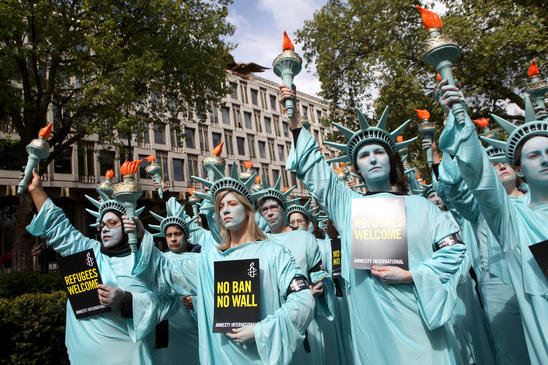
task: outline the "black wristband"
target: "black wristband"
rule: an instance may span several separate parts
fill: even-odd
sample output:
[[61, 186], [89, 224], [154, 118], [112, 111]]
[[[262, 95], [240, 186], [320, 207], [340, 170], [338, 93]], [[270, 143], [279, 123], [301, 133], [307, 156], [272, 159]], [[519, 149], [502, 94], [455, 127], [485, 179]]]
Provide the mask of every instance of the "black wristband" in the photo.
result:
[[125, 291], [125, 295], [121, 305], [121, 313], [122, 317], [127, 318], [133, 318], [132, 297], [132, 296], [131, 292]]
[[437, 251], [442, 248], [451, 246], [457, 244], [464, 244], [464, 242], [462, 241], [459, 233], [455, 233], [448, 236], [436, 243], [434, 247], [434, 251]]

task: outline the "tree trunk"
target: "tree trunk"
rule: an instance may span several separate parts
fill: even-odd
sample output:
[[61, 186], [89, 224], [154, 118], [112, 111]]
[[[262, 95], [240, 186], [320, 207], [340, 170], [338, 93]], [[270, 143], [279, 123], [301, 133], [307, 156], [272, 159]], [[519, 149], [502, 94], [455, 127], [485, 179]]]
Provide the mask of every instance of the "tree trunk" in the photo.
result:
[[12, 270], [20, 272], [24, 271], [29, 272], [33, 270], [32, 263], [31, 251], [35, 243], [35, 238], [26, 230], [26, 226], [31, 222], [33, 215], [33, 202], [29, 193], [25, 191], [19, 198], [19, 204], [16, 219], [16, 224], [15, 237], [12, 249]]

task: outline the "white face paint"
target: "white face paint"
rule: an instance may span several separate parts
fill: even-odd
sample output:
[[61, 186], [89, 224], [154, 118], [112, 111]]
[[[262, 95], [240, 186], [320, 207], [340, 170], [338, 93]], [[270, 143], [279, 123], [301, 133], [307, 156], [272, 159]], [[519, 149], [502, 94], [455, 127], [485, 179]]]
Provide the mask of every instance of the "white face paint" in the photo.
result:
[[174, 225], [171, 225], [167, 227], [165, 234], [166, 240], [169, 250], [173, 252], [184, 252], [186, 247], [186, 243], [185, 236], [182, 229], [178, 226]]
[[245, 208], [241, 202], [237, 199], [234, 193], [230, 192], [224, 196], [220, 203], [219, 210], [222, 223], [227, 230], [232, 230], [240, 228], [245, 222], [246, 216]]
[[119, 244], [122, 238], [123, 233], [122, 230], [122, 223], [120, 219], [113, 212], [108, 212], [104, 214], [101, 223], [101, 239], [104, 247], [108, 248], [112, 248]]
[[541, 189], [548, 189], [548, 138], [544, 136], [538, 136], [530, 139], [524, 143], [521, 153], [521, 169], [529, 185], [537, 187]]
[[271, 232], [278, 232], [285, 227], [285, 223], [284, 219], [285, 215], [285, 210], [281, 208], [280, 204], [277, 200], [273, 199], [265, 199], [261, 205], [261, 213], [266, 222], [269, 227]]
[[376, 187], [390, 186], [390, 158], [383, 146], [376, 143], [372, 143], [361, 147], [356, 156], [356, 163], [361, 175], [365, 181], [369, 189], [378, 190], [374, 188]]

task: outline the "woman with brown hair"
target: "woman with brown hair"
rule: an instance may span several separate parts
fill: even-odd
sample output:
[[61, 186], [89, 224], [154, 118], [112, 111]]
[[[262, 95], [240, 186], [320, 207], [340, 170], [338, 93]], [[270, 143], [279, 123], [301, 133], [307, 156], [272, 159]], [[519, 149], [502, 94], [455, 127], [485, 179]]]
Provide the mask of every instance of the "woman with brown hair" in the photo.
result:
[[[286, 364], [290, 362], [298, 342], [303, 340], [305, 331], [313, 316], [314, 300], [305, 278], [288, 250], [280, 245], [269, 241], [254, 221], [254, 195], [248, 190], [254, 176], [248, 180], [240, 181], [235, 163], [230, 178], [216, 170], [218, 180], [214, 182], [196, 178], [210, 189], [208, 194], [200, 194], [204, 198], [215, 202], [215, 211], [224, 240], [218, 247], [215, 242], [194, 242], [203, 245], [200, 255], [190, 255], [180, 260], [167, 260], [154, 246], [141, 244], [133, 272], [158, 291], [174, 290], [181, 295], [197, 295], [199, 299], [196, 308], [198, 318], [200, 363], [205, 364]], [[260, 322], [229, 330], [225, 334], [212, 332], [215, 308], [215, 263], [258, 258], [260, 277], [260, 295], [259, 300]]]

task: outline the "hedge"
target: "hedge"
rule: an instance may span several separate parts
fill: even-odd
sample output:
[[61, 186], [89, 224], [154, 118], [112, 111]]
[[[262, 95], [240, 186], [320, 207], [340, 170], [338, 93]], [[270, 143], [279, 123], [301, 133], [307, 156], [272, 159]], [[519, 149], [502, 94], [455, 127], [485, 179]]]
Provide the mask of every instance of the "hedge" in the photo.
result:
[[9, 298], [0, 298], [0, 364], [69, 364], [65, 343], [65, 307], [67, 299], [66, 290], [49, 293], [31, 293]]
[[56, 291], [65, 290], [63, 280], [60, 274], [44, 274], [28, 272], [15, 272], [13, 273], [0, 275], [0, 298], [11, 298], [30, 293], [51, 293]]

